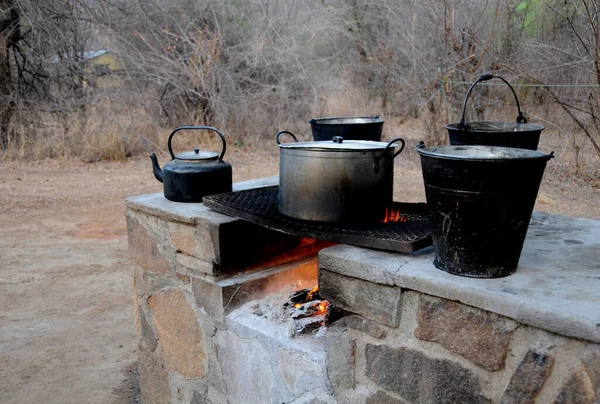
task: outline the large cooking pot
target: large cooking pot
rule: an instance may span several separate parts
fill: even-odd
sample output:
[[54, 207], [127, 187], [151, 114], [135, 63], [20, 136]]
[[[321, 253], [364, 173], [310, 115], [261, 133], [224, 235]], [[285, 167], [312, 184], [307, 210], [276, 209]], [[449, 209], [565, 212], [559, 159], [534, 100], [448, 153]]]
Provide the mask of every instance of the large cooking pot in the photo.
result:
[[359, 141], [346, 140], [338, 136], [329, 141], [303, 142], [293, 142], [282, 144], [279, 140], [280, 135], [289, 132], [280, 130], [275, 137], [280, 150], [280, 165], [279, 210], [282, 214], [298, 219], [314, 221], [364, 223], [383, 220], [385, 213], [385, 209], [393, 199], [393, 159], [404, 150], [405, 143], [403, 139], [397, 138], [389, 142]]
[[[339, 136], [346, 140], [363, 140], [380, 141], [382, 137], [383, 125], [385, 121], [378, 116], [353, 117], [340, 117], [314, 118], [308, 121], [311, 125], [312, 134], [315, 141], [325, 141], [332, 140], [334, 136]], [[284, 132], [290, 133], [288, 130]]]
[[[487, 73], [480, 76], [471, 86], [467, 92], [463, 104], [462, 116], [460, 122], [448, 124], [444, 127], [448, 130], [450, 145], [480, 145], [510, 147], [533, 150], [537, 150], [539, 140], [541, 132], [545, 127], [541, 125], [528, 123], [521, 110], [518, 98], [512, 86], [502, 77]], [[491, 80], [493, 78], [498, 78], [508, 85], [515, 99], [518, 111], [518, 115], [515, 122], [501, 122], [479, 121], [466, 122], [465, 119], [467, 100], [472, 90], [478, 82]]]
[[[232, 192], [232, 165], [222, 160], [226, 150], [226, 142], [222, 133], [213, 127], [203, 126], [183, 126], [173, 130], [168, 139], [168, 149], [172, 159], [161, 170], [154, 152], [149, 156], [152, 161], [154, 174], [157, 180], [164, 183], [164, 194], [167, 199], [178, 202], [201, 202], [204, 196], [228, 192]], [[212, 151], [202, 151], [198, 148], [175, 155], [172, 149], [171, 143], [174, 135], [181, 130], [211, 130], [218, 134], [222, 142], [222, 150], [220, 154]]]

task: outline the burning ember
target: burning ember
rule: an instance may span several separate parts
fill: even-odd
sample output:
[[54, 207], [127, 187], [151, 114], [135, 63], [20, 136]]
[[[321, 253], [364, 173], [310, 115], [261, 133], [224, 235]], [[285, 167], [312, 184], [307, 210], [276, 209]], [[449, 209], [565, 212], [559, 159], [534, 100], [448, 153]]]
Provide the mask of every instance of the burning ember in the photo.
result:
[[407, 218], [401, 214], [399, 210], [392, 207], [386, 207], [386, 210], [384, 218], [381, 222], [383, 223], [396, 222], [400, 222], [402, 223], [407, 222]]
[[290, 297], [289, 302], [286, 302], [283, 306], [289, 313], [294, 322], [293, 335], [297, 335], [306, 334], [323, 330], [325, 326], [340, 318], [344, 314], [341, 310], [336, 308], [327, 301], [320, 298], [318, 294], [318, 285], [310, 289], [304, 289], [294, 292]]

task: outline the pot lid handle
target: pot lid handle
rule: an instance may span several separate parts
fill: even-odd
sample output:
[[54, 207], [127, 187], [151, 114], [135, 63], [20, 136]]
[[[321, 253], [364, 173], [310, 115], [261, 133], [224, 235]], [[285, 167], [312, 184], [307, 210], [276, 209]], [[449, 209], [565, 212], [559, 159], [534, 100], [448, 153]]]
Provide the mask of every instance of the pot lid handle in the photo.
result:
[[[175, 160], [175, 156], [172, 149], [172, 138], [178, 131], [183, 130], [209, 130], [213, 131], [217, 133], [221, 139], [222, 143], [222, 149], [221, 153], [219, 157], [219, 161], [223, 161], [222, 160], [226, 151], [226, 141], [224, 135], [220, 131], [213, 127], [207, 126], [182, 126], [175, 129], [170, 135], [168, 139], [168, 149], [173, 161], [174, 158]], [[194, 149], [194, 152], [198, 153], [200, 149]]]

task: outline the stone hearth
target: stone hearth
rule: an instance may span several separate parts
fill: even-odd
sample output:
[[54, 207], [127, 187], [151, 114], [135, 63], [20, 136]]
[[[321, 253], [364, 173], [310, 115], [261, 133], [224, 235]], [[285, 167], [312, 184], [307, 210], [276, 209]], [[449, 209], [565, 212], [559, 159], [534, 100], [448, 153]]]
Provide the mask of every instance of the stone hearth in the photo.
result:
[[[329, 247], [316, 241], [287, 236], [212, 211], [199, 204], [170, 203], [160, 193], [126, 199], [130, 252], [138, 267], [133, 276], [135, 323], [140, 339], [138, 354], [142, 395], [145, 403], [414, 403], [473, 402], [522, 403], [527, 402], [600, 403], [600, 222], [534, 212], [517, 273], [502, 279], [475, 279], [452, 276], [434, 268], [432, 248], [408, 255], [341, 245]], [[283, 294], [316, 284], [318, 278], [321, 296], [350, 313], [318, 335], [291, 337], [289, 325], [267, 310]], [[277, 177], [234, 185], [239, 189], [277, 184]]]

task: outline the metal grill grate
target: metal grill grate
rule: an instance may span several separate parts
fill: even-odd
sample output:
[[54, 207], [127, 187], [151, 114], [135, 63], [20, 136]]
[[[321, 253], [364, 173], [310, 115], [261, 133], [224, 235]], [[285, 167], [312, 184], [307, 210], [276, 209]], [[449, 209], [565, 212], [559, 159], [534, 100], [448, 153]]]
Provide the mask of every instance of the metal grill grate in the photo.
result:
[[203, 204], [214, 210], [258, 225], [289, 234], [302, 237], [309, 237], [322, 240], [378, 249], [409, 253], [430, 246], [432, 242], [429, 227], [429, 217], [426, 204], [422, 203], [407, 203], [393, 202], [391, 208], [399, 212], [403, 219], [397, 222], [389, 223], [379, 223], [358, 227], [343, 223], [314, 222], [299, 220], [285, 216], [278, 211], [278, 186], [208, 196], [203, 198]]

